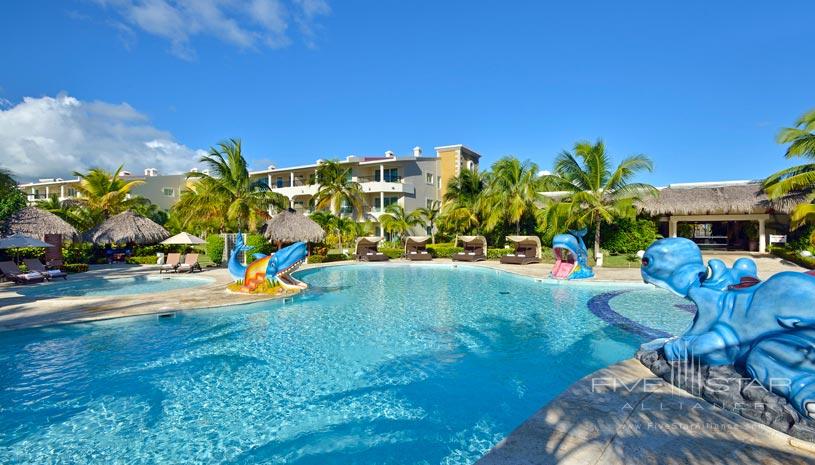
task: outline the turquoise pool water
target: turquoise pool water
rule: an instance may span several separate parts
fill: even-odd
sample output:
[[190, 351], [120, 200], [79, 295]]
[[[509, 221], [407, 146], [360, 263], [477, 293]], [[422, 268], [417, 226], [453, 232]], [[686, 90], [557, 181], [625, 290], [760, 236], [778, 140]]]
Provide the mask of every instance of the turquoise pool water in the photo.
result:
[[373, 265], [332, 267], [301, 272], [298, 277], [313, 286], [309, 292], [288, 303], [267, 303], [179, 313], [174, 318], [140, 317], [0, 333], [0, 463], [254, 464], [470, 464], [536, 410], [582, 376], [632, 355], [644, 338], [596, 316], [609, 311], [656, 330], [677, 330], [690, 322], [692, 314], [675, 306], [686, 303], [669, 293], [642, 287], [620, 287], [551, 285], [495, 271], [462, 267]]
[[115, 296], [156, 293], [199, 286], [213, 282], [212, 278], [199, 277], [159, 276], [142, 276], [106, 279], [102, 278], [80, 279], [54, 280], [53, 282], [17, 287], [15, 291], [23, 295], [33, 297], [89, 296]]

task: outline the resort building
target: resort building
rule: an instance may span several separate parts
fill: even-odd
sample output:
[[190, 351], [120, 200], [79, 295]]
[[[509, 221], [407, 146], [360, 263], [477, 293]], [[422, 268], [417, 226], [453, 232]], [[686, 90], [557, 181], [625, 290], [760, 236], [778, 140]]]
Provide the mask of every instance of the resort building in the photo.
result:
[[[458, 175], [463, 169], [478, 170], [480, 155], [462, 144], [436, 147], [433, 156], [424, 156], [420, 147], [415, 147], [410, 155], [399, 156], [390, 151], [378, 156], [362, 156], [350, 155], [339, 162], [350, 169], [350, 178], [361, 185], [363, 195], [361, 212], [353, 212], [350, 205], [344, 206], [340, 213], [364, 221], [378, 223], [379, 217], [390, 204], [398, 204], [408, 212], [421, 208], [432, 206], [434, 202], [441, 200], [450, 179]], [[289, 199], [290, 207], [301, 213], [309, 213], [314, 210], [311, 201], [319, 189], [316, 171], [322, 159], [310, 164], [281, 168], [270, 166], [264, 170], [249, 172], [252, 179], [265, 181], [274, 192], [278, 192]], [[177, 201], [186, 182], [186, 174], [160, 175], [156, 169], [146, 169], [143, 175], [137, 176], [124, 171], [123, 179], [139, 179], [145, 181], [131, 191], [132, 195], [144, 197], [163, 209], [168, 209]], [[80, 195], [76, 189], [79, 179], [40, 179], [35, 182], [20, 184], [19, 188], [26, 194], [30, 205], [56, 194], [61, 201], [76, 198]], [[380, 226], [378, 234], [385, 235]]]
[[789, 230], [789, 212], [795, 205], [794, 200], [770, 201], [763, 192], [760, 181], [725, 181], [719, 182], [684, 183], [670, 185], [660, 189], [658, 196], [644, 199], [641, 206], [642, 212], [653, 217], [658, 221], [659, 233], [666, 237], [687, 237], [694, 241], [704, 250], [726, 250], [766, 252], [768, 245], [772, 242], [786, 242], [786, 235]]
[[[179, 199], [180, 193], [186, 182], [186, 174], [160, 175], [157, 169], [151, 168], [145, 170], [143, 175], [135, 175], [126, 171], [122, 171], [122, 179], [129, 180], [143, 180], [144, 182], [134, 187], [131, 191], [131, 196], [138, 196], [146, 198], [162, 209], [168, 209]], [[28, 204], [34, 205], [39, 201], [48, 199], [53, 195], [57, 195], [60, 201], [75, 199], [81, 196], [76, 188], [79, 183], [79, 178], [66, 179], [60, 178], [43, 178], [33, 182], [18, 185], [19, 189], [27, 195]]]
[[[462, 145], [435, 147], [435, 156], [424, 156], [420, 147], [415, 147], [411, 155], [400, 156], [390, 151], [381, 156], [360, 156], [352, 155], [339, 162], [349, 168], [351, 180], [359, 183], [363, 192], [362, 211], [354, 212], [350, 205], [345, 205], [339, 213], [355, 217], [360, 221], [371, 221], [378, 224], [379, 217], [390, 204], [398, 204], [408, 212], [432, 206], [434, 202], [440, 201], [450, 179], [458, 175], [463, 169], [478, 170], [480, 155]], [[271, 166], [267, 170], [254, 171], [249, 174], [256, 179], [265, 179], [272, 191], [280, 193], [289, 199], [291, 208], [303, 214], [313, 211], [312, 200], [319, 188], [319, 181], [316, 177], [317, 168], [322, 160], [318, 160], [312, 164], [282, 168]], [[379, 234], [384, 235], [380, 225]]]

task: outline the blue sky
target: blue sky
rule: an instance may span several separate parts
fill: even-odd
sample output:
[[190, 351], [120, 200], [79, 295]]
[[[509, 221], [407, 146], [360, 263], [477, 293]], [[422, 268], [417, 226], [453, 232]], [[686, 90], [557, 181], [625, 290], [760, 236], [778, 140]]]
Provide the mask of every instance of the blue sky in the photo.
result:
[[240, 137], [252, 166], [303, 164], [321, 158], [376, 154], [389, 150], [406, 155], [415, 144], [432, 154], [432, 146], [462, 143], [481, 153], [487, 164], [508, 153], [549, 168], [555, 155], [579, 139], [604, 138], [614, 159], [639, 152], [651, 156], [657, 169], [644, 179], [658, 185], [673, 182], [757, 178], [790, 164], [774, 140], [779, 128], [815, 106], [815, 61], [808, 58], [813, 2], [652, 2], [429, 2], [297, 0], [200, 1], [64, 1], [3, 2], [0, 58], [0, 164], [13, 168], [21, 178], [65, 174], [82, 165], [124, 163], [133, 168], [156, 164], [165, 170], [184, 169], [199, 152], [226, 137]]

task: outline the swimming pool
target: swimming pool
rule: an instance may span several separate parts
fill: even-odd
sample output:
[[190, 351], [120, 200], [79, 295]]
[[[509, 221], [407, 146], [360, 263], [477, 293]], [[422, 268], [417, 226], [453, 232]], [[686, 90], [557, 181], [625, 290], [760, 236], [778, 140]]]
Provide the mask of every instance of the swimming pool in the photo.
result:
[[56, 280], [52, 282], [27, 286], [20, 286], [14, 290], [18, 293], [29, 297], [96, 296], [117, 296], [156, 293], [200, 286], [214, 282], [213, 278], [199, 277], [160, 276], [138, 276], [118, 278], [100, 278], [78, 279]]
[[552, 285], [505, 273], [472, 267], [355, 265], [306, 270], [296, 276], [313, 286], [308, 293], [287, 303], [277, 302], [178, 313], [175, 318], [139, 317], [0, 333], [0, 463], [91, 463], [458, 464], [471, 463], [535, 411], [583, 375], [631, 356], [645, 338], [619, 322], [654, 331], [675, 331], [691, 321], [691, 312], [677, 306], [687, 303], [669, 293], [644, 287]]

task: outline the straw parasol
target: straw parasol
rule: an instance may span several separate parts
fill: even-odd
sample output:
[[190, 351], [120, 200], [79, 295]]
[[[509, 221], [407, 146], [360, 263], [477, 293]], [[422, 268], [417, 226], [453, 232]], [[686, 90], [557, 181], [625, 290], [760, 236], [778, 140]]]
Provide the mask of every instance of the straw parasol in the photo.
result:
[[21, 209], [10, 216], [5, 222], [2, 229], [10, 234], [19, 234], [44, 240], [46, 234], [54, 234], [61, 235], [64, 240], [75, 240], [79, 238], [78, 231], [68, 223], [56, 215], [45, 210], [33, 206], [29, 206]]
[[161, 242], [161, 244], [166, 245], [198, 245], [203, 244], [207, 241], [196, 236], [190, 234], [186, 232], [181, 232]]
[[321, 226], [306, 216], [289, 210], [284, 210], [267, 221], [264, 227], [264, 236], [271, 241], [275, 241], [279, 243], [286, 243], [302, 241], [305, 242], [319, 242], [324, 239], [325, 233]]
[[166, 229], [149, 219], [142, 217], [131, 211], [126, 211], [107, 219], [103, 223], [88, 231], [84, 235], [85, 239], [98, 245], [122, 243], [153, 244], [160, 242], [170, 236]]

